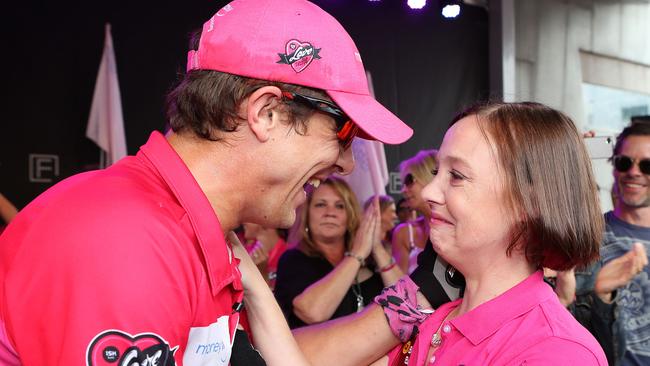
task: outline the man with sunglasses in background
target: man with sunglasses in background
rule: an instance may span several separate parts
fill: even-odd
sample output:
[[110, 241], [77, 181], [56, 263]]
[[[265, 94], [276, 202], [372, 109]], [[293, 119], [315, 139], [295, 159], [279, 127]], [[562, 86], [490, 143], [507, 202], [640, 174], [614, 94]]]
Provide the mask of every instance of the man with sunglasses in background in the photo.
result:
[[[306, 0], [235, 0], [218, 11], [204, 26], [188, 56], [187, 72], [167, 97], [167, 116], [172, 130], [166, 137], [155, 131], [136, 156], [127, 157], [107, 169], [78, 175], [59, 183], [26, 207], [0, 238], [0, 365], [200, 365], [257, 364], [250, 360], [231, 360], [244, 287], [250, 323], [259, 349], [269, 365], [300, 365], [295, 343], [286, 324], [276, 321], [281, 314], [272, 294], [246, 254], [238, 259], [244, 249], [227, 241], [225, 235], [245, 221], [284, 229], [294, 224], [296, 208], [305, 201], [305, 185], [316, 184], [333, 172], [350, 173], [354, 164], [350, 143], [355, 136], [395, 144], [404, 142], [413, 134], [411, 129], [370, 96], [361, 56], [351, 38], [334, 18]], [[250, 298], [247, 285], [256, 275], [266, 289]]]
[[600, 261], [589, 269], [576, 269], [576, 301], [569, 306], [577, 319], [592, 331], [603, 347], [611, 365], [650, 365], [650, 273], [647, 254], [650, 250], [650, 116], [633, 117], [632, 123], [623, 130], [617, 138], [612, 159], [614, 179], [614, 210], [605, 214], [606, 228]]

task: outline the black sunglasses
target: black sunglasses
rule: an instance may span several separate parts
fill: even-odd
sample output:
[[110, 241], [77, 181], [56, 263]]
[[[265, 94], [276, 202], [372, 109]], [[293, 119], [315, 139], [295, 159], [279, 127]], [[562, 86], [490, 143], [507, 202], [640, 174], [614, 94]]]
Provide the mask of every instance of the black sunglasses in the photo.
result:
[[[624, 155], [617, 155], [613, 157], [613, 162], [614, 168], [618, 171], [623, 173], [629, 171], [632, 167], [635, 162], [632, 158]], [[639, 169], [642, 173], [646, 175], [650, 175], [650, 159], [642, 159], [637, 161]]]
[[405, 186], [410, 187], [416, 181], [411, 173], [409, 173], [404, 177], [403, 184]]
[[349, 148], [351, 146], [353, 138], [358, 134], [359, 128], [340, 108], [333, 103], [329, 101], [304, 95], [287, 91], [283, 91], [282, 94], [284, 98], [307, 106], [329, 115], [336, 121], [336, 127], [337, 137], [344, 150]]

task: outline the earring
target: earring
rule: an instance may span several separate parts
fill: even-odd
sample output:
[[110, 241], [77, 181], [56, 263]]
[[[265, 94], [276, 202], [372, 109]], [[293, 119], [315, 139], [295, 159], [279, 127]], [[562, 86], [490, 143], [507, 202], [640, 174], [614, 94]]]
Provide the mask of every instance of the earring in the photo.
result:
[[449, 266], [447, 270], [447, 272], [450, 278], [453, 278], [455, 274], [456, 270], [453, 266]]

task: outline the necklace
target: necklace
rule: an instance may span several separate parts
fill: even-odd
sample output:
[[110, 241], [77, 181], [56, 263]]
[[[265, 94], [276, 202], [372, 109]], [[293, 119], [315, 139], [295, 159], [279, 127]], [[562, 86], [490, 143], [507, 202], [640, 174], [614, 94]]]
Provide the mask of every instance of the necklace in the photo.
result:
[[357, 313], [362, 311], [364, 307], [364, 299], [362, 294], [361, 291], [360, 285], [358, 281], [358, 279], [355, 275], [355, 280], [353, 286], [352, 285], [352, 290], [356, 298], [357, 308], [356, 313], [357, 311]]
[[[414, 335], [407, 342], [402, 344], [402, 347], [391, 366], [408, 366], [412, 353], [414, 344], [418, 336], [421, 335], [417, 330]], [[442, 343], [442, 339], [440, 335], [440, 330], [443, 329], [443, 331], [447, 330], [444, 323], [449, 319], [455, 316], [458, 309], [458, 306], [448, 314], [442, 321], [438, 329], [433, 335], [431, 340], [430, 345], [434, 352]], [[428, 364], [432, 364], [431, 360], [435, 360], [436, 355], [432, 355]], [[448, 323], [446, 326], [449, 327]]]

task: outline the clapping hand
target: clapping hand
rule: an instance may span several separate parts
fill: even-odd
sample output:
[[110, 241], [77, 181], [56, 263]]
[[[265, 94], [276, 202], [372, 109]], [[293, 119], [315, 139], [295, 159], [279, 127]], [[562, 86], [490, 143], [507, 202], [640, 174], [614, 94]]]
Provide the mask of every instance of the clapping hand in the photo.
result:
[[611, 296], [613, 291], [626, 285], [648, 265], [648, 257], [644, 245], [640, 243], [635, 243], [632, 249], [622, 256], [612, 260], [604, 265], [598, 273], [595, 285], [595, 292], [604, 302], [608, 303], [612, 301]]
[[373, 248], [373, 246], [380, 242], [381, 234], [378, 199], [375, 199], [371, 205], [369, 205], [365, 211], [352, 243], [351, 250], [354, 254], [366, 259], [370, 254]]

